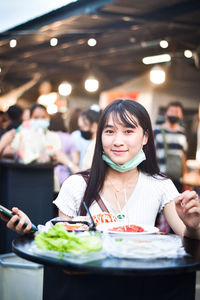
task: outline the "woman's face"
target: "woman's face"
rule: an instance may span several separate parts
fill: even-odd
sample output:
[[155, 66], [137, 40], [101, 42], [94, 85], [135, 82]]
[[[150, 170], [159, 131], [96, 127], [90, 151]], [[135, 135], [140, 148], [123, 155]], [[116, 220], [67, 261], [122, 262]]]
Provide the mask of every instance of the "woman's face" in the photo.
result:
[[48, 113], [43, 109], [39, 107], [37, 107], [33, 112], [31, 118], [34, 119], [49, 119]]
[[102, 143], [103, 149], [106, 155], [114, 162], [118, 164], [123, 164], [127, 162], [137, 155], [140, 150], [144, 144], [146, 144], [148, 139], [147, 135], [144, 135], [142, 127], [138, 123], [137, 117], [135, 119], [137, 126], [137, 128], [133, 123], [133, 127], [127, 127], [122, 123], [117, 122], [113, 120], [112, 114], [109, 115], [108, 121], [102, 133]]

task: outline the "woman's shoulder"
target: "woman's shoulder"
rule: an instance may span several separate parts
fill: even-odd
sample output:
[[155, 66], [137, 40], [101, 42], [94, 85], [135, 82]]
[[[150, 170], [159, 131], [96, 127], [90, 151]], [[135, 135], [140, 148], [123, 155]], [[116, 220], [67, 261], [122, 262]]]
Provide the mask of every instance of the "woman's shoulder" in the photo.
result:
[[154, 194], [159, 195], [166, 195], [166, 198], [171, 200], [173, 199], [179, 194], [174, 184], [171, 179], [160, 175], [156, 175], [152, 176], [147, 174], [142, 173], [142, 177], [141, 182], [146, 188]]
[[66, 132], [59, 131], [55, 133], [59, 134], [57, 135], [60, 137], [65, 140], [69, 140], [72, 139], [71, 135], [70, 134]]
[[145, 173], [141, 172], [141, 176], [143, 177], [143, 181], [145, 179], [147, 181], [151, 184], [151, 183], [160, 184], [165, 184], [163, 185], [170, 184], [172, 182], [171, 179], [170, 179], [167, 177], [163, 176], [159, 174], [150, 175], [150, 174]]
[[65, 180], [63, 184], [67, 185], [74, 184], [72, 185], [76, 184], [77, 185], [86, 183], [85, 182], [85, 181], [82, 175], [80, 174], [75, 174], [71, 175]]
[[86, 187], [86, 183], [83, 177], [79, 174], [73, 174], [75, 175], [71, 175], [66, 179], [65, 180], [62, 185], [61, 188], [60, 192], [64, 193], [65, 194], [71, 195], [73, 194], [75, 196], [81, 194], [85, 191]]

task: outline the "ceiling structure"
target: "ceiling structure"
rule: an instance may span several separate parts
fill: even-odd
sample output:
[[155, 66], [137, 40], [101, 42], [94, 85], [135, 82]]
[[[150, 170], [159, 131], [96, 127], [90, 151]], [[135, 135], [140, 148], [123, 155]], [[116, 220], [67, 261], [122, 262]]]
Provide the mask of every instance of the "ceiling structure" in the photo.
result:
[[[110, 0], [79, 0], [0, 34], [0, 80], [1, 97], [13, 89], [24, 84], [38, 74], [38, 83], [23, 96], [32, 102], [37, 95], [39, 83], [48, 79], [52, 84], [53, 89], [57, 89], [59, 83], [65, 80], [71, 82], [75, 93], [80, 95], [84, 94], [83, 81], [92, 72], [100, 81], [100, 91], [111, 88], [145, 72], [151, 67], [142, 63], [142, 57], [166, 53], [171, 54], [172, 58], [171, 65], [176, 60], [186, 60], [196, 68], [199, 69], [200, 37], [200, 1], [194, 0], [120, 0], [116, 1]], [[195, 55], [193, 59], [186, 59], [183, 53], [185, 49], [191, 49]], [[170, 46], [166, 49], [161, 49], [159, 40], [167, 40]], [[87, 42], [89, 38], [94, 38], [98, 41], [95, 47], [88, 46]], [[50, 40], [53, 36], [58, 39], [58, 43], [55, 47], [50, 46]], [[14, 38], [18, 41], [15, 48], [10, 48], [9, 41]]]

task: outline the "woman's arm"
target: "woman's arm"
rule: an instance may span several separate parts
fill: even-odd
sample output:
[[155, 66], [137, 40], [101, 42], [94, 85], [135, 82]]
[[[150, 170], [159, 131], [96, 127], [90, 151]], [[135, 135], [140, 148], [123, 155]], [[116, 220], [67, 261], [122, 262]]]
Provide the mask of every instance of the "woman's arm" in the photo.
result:
[[198, 198], [196, 192], [192, 191], [186, 191], [169, 203], [165, 205], [163, 212], [164, 215], [171, 228], [175, 231], [174, 232], [180, 235], [190, 237], [188, 238], [200, 239], [200, 203]]
[[179, 217], [176, 210], [175, 201], [173, 200], [166, 204], [163, 210], [163, 214], [165, 217], [168, 223], [175, 233], [179, 235], [184, 236], [185, 226], [181, 219]]
[[[72, 173], [73, 174], [79, 172], [80, 172], [80, 168], [73, 162], [69, 159], [67, 154], [64, 153], [60, 150], [56, 150], [58, 151], [55, 151], [53, 155], [53, 159], [57, 162], [67, 166], [70, 170]], [[77, 157], [76, 158], [77, 160]]]
[[73, 151], [72, 153], [71, 151], [72, 162], [76, 165], [78, 166], [79, 164], [80, 157], [79, 152], [75, 151]]
[[15, 129], [12, 129], [7, 132], [3, 134], [0, 140], [0, 155], [4, 154], [5, 152], [7, 155], [8, 151], [8, 150], [4, 150], [7, 148], [8, 149], [9, 147], [9, 153], [13, 150], [10, 150], [11, 147], [10, 146], [11, 143], [14, 138], [15, 134]]
[[59, 209], [58, 212], [58, 216], [65, 219], [70, 221], [70, 220], [74, 219], [73, 218], [66, 215]]

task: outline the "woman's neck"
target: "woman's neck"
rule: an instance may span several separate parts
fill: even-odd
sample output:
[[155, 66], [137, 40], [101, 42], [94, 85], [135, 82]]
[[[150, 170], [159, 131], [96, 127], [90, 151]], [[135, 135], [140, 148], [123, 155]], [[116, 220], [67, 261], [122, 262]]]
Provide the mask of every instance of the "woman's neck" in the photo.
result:
[[106, 176], [109, 180], [120, 181], [121, 183], [121, 185], [125, 185], [129, 182], [131, 181], [132, 182], [135, 180], [133, 179], [137, 180], [139, 175], [139, 172], [137, 168], [130, 170], [126, 172], [119, 172], [113, 169], [109, 168]]
[[127, 205], [128, 200], [133, 192], [137, 183], [139, 176], [139, 172], [136, 168], [132, 170], [125, 172], [118, 172], [110, 168], [109, 167], [108, 173], [107, 173], [101, 193], [104, 198], [116, 212], [121, 213], [123, 208]]

